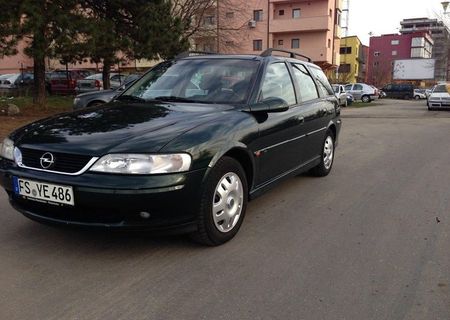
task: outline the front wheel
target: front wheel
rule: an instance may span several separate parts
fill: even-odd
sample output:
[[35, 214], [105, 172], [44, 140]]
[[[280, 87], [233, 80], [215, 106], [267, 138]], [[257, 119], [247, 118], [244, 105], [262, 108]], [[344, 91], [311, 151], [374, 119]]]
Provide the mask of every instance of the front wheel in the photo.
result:
[[334, 159], [335, 143], [335, 138], [332, 132], [328, 130], [323, 144], [321, 162], [315, 167], [311, 171], [312, 174], [316, 176], [321, 177], [327, 176], [330, 172], [332, 168]]
[[419, 100], [420, 98], [421, 97], [417, 95], [413, 98], [416, 100]]
[[241, 225], [244, 218], [248, 199], [248, 188], [246, 176], [243, 168], [235, 159], [228, 157], [222, 157], [212, 169], [207, 178], [202, 190], [200, 206], [197, 216], [197, 232], [192, 234], [192, 238], [196, 241], [204, 245], [215, 246], [222, 244], [232, 239], [237, 233]]

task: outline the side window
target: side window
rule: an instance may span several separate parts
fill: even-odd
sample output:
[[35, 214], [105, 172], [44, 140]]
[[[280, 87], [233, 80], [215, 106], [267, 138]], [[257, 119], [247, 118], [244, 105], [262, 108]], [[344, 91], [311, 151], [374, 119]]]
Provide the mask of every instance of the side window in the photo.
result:
[[351, 91], [352, 90], [352, 86], [354, 85], [351, 84], [349, 84], [345, 86], [345, 90], [347, 91]]
[[301, 99], [304, 102], [316, 99], [318, 98], [318, 94], [316, 86], [312, 78], [304, 66], [300, 64], [293, 64], [294, 75], [300, 89], [300, 93]]
[[357, 91], [363, 90], [363, 86], [359, 84], [355, 84], [354, 86], [354, 90]]
[[312, 73], [315, 78], [319, 88], [323, 96], [333, 95], [333, 91], [331, 86], [327, 78], [321, 69], [314, 67], [310, 67], [310, 69]]
[[284, 63], [275, 63], [268, 66], [265, 77], [262, 87], [260, 96], [260, 100], [263, 100], [272, 97], [280, 98], [283, 99], [290, 105], [296, 104], [296, 100], [294, 88], [287, 68]]

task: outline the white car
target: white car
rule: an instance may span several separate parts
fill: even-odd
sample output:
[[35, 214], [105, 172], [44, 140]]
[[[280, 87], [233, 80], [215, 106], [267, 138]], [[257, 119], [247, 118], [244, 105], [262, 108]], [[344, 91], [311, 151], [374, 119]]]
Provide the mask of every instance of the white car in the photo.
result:
[[425, 89], [414, 89], [414, 98], [415, 100], [426, 99], [427, 97], [425, 91]]
[[372, 101], [378, 99], [378, 89], [372, 86], [362, 83], [355, 83], [353, 84], [349, 84], [345, 85], [345, 90], [349, 93], [354, 97], [355, 101], [360, 100], [363, 102], [367, 103]]
[[450, 99], [449, 86], [446, 84], [440, 84], [436, 86], [435, 86], [427, 101], [428, 110], [442, 109], [446, 109], [450, 108]]
[[339, 105], [343, 107], [347, 107], [348, 105], [347, 98], [347, 94], [343, 85], [335, 84], [332, 85], [335, 94], [338, 99], [339, 103]]

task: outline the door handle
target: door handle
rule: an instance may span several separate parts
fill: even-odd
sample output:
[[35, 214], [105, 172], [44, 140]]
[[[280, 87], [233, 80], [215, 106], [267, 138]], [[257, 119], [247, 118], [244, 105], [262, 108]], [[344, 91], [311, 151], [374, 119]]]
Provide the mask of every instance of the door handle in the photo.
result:
[[303, 124], [305, 121], [304, 117], [302, 116], [297, 116], [296, 118], [298, 123]]

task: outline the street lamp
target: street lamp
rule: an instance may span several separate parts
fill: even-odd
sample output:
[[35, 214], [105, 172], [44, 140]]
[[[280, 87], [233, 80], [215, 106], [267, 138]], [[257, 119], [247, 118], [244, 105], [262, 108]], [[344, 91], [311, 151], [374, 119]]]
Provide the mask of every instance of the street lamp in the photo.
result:
[[441, 1], [442, 8], [443, 6], [444, 14], [450, 14], [450, 12], [447, 12], [447, 10], [449, 6], [450, 2], [448, 1], [443, 1], [442, 3]]

